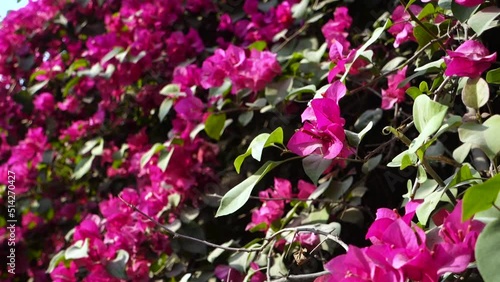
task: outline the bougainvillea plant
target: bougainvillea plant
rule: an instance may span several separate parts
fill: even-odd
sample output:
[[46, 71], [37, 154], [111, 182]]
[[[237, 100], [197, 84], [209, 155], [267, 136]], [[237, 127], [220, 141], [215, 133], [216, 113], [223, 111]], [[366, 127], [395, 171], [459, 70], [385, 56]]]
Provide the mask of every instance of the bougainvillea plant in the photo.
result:
[[499, 281], [500, 209], [499, 152], [500, 113], [498, 51], [498, 1], [472, 0], [407, 1], [255, 0], [214, 1], [210, 0], [31, 0], [24, 8], [9, 13], [0, 23], [0, 237], [0, 281], [292, 281], [373, 282]]

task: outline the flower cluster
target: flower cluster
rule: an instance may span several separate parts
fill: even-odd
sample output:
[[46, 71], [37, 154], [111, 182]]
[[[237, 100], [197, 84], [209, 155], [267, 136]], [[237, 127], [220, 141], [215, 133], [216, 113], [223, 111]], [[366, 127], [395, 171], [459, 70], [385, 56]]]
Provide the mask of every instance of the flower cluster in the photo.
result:
[[411, 222], [415, 212], [416, 204], [407, 204], [406, 214], [402, 216], [388, 209], [378, 209], [377, 218], [370, 228], [366, 236], [374, 245], [362, 249], [351, 245], [347, 254], [338, 256], [333, 259], [324, 266], [331, 274], [327, 281], [350, 281], [354, 279], [361, 281], [386, 281], [403, 282], [409, 279], [415, 281], [439, 281], [438, 277], [447, 272], [459, 273], [465, 270], [470, 262], [474, 261], [474, 249], [477, 238], [483, 228], [484, 224], [476, 220], [461, 221], [462, 213], [462, 205], [460, 201], [444, 220], [443, 224], [427, 234], [419, 227]]
[[221, 86], [227, 77], [232, 83], [232, 93], [234, 94], [243, 89], [250, 89], [255, 92], [263, 89], [268, 83], [272, 81], [275, 76], [281, 73], [281, 68], [276, 59], [276, 55], [268, 51], [259, 51], [255, 49], [248, 51], [242, 48], [230, 44], [227, 50], [217, 49], [213, 55], [204, 61], [201, 71], [201, 84], [205, 89]]
[[297, 155], [304, 156], [313, 154], [320, 155], [327, 159], [333, 159], [338, 156], [346, 156], [350, 154], [350, 150], [346, 143], [344, 130], [343, 127], [345, 122], [340, 113], [340, 108], [337, 102], [346, 94], [346, 88], [341, 82], [336, 81], [328, 88], [321, 98], [313, 99], [301, 116], [304, 126], [295, 133], [290, 139], [288, 144], [288, 148]]

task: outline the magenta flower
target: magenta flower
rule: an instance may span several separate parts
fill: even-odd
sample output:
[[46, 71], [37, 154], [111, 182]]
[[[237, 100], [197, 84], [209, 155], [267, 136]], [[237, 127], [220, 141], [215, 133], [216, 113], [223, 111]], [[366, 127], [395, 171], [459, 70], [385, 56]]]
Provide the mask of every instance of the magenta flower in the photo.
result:
[[336, 42], [340, 43], [343, 47], [343, 48], [347, 49], [350, 47], [350, 43], [347, 39], [348, 35], [349, 34], [345, 31], [349, 29], [352, 23], [352, 18], [349, 16], [347, 7], [338, 7], [334, 12], [334, 19], [327, 22], [321, 29], [324, 36], [329, 47]]
[[[415, 41], [415, 37], [413, 35], [413, 26], [411, 22], [411, 17], [409, 13], [405, 9], [401, 4], [393, 11], [391, 18], [394, 24], [388, 29], [389, 33], [396, 37], [394, 44], [395, 48], [399, 47], [402, 43], [409, 41]], [[414, 15], [418, 15], [422, 9], [420, 6], [415, 5], [411, 5], [409, 9]]]
[[304, 126], [291, 137], [288, 144], [288, 148], [294, 153], [301, 156], [306, 156], [312, 154], [322, 155], [328, 159], [332, 159], [338, 156], [344, 147], [343, 142], [345, 138], [345, 134], [343, 129], [344, 119], [340, 117], [340, 110], [335, 101], [325, 98], [320, 99], [315, 99], [311, 101], [311, 106], [314, 116], [310, 120], [306, 120]]
[[393, 108], [396, 103], [400, 103], [405, 100], [405, 96], [406, 90], [410, 87], [409, 83], [408, 83], [401, 87], [399, 87], [399, 84], [406, 79], [406, 72], [407, 68], [406, 65], [403, 69], [399, 70], [396, 74], [388, 76], [388, 89], [382, 89], [382, 100], [381, 109], [387, 110]]
[[266, 85], [272, 81], [275, 76], [281, 73], [281, 68], [276, 59], [276, 54], [266, 51], [259, 51], [254, 49], [248, 52], [241, 48], [230, 44], [227, 50], [217, 49], [213, 55], [204, 61], [201, 71], [201, 84], [205, 89], [221, 86], [225, 78], [229, 78], [233, 84], [232, 93], [235, 94], [242, 89], [247, 88], [255, 92], [263, 89]]
[[298, 183], [298, 188], [299, 192], [297, 196], [300, 199], [308, 199], [311, 194], [316, 190], [316, 186], [314, 184], [307, 182], [303, 180], [299, 180]]
[[447, 272], [461, 272], [465, 270], [470, 262], [475, 261], [474, 253], [475, 245], [478, 237], [485, 225], [482, 222], [472, 219], [462, 222], [462, 201], [459, 200], [453, 211], [445, 218], [443, 223], [438, 232], [430, 233], [431, 239], [435, 242], [434, 247], [434, 259], [439, 268], [438, 273], [443, 274]]
[[35, 105], [35, 109], [36, 109], [47, 114], [53, 111], [54, 109], [55, 104], [54, 97], [52, 94], [45, 92], [36, 97], [33, 103]]
[[482, 4], [485, 1], [483, 0], [456, 0], [455, 2], [460, 5], [468, 7], [471, 7]]
[[277, 220], [283, 216], [285, 204], [288, 200], [280, 200], [283, 199], [287, 199], [292, 197], [292, 189], [291, 184], [288, 180], [279, 178], [274, 178], [274, 189], [270, 188], [263, 191], [259, 192], [259, 197], [264, 204], [258, 209], [253, 211], [252, 216], [252, 221], [247, 225], [246, 230], [249, 230], [256, 226], [260, 224], [265, 223], [265, 230], [267, 230], [273, 222]]
[[454, 51], [447, 50], [447, 55], [444, 59], [447, 66], [445, 73], [445, 75], [450, 76], [454, 75], [462, 77], [468, 77], [473, 78], [478, 77], [486, 70], [490, 67], [492, 63], [496, 61], [497, 53], [489, 54], [489, 51], [481, 42], [473, 40], [467, 40]]
[[404, 282], [405, 278], [401, 269], [394, 269], [388, 264], [385, 258], [390, 248], [386, 246], [373, 246], [361, 249], [355, 246], [349, 246], [349, 250], [347, 254], [338, 256], [329, 261], [324, 267], [331, 273], [327, 281], [332, 282], [368, 282], [373, 281], [396, 282]]

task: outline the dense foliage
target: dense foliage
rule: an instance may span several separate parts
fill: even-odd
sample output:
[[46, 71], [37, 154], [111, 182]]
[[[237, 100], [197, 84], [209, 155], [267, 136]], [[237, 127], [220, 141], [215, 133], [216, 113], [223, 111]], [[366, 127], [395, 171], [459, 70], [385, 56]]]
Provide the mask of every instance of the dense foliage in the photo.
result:
[[0, 230], [1, 256], [0, 281], [215, 281], [389, 281], [499, 281], [500, 258], [495, 250], [500, 242], [500, 178], [498, 172], [500, 145], [496, 136], [500, 130], [498, 47], [496, 35], [500, 8], [491, 0], [388, 1], [288, 0], [226, 0], [32, 0], [25, 8], [10, 12], [0, 24], [0, 180]]

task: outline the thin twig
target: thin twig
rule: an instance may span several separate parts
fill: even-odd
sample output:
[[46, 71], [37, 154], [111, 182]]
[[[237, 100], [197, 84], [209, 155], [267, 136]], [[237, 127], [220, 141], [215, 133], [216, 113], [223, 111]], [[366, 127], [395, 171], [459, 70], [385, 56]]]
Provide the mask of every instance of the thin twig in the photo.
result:
[[326, 271], [323, 271], [319, 272], [307, 274], [293, 275], [291, 275], [279, 279], [273, 280], [271, 281], [274, 282], [280, 282], [297, 281], [301, 281], [303, 282], [307, 281], [311, 281], [318, 277], [330, 274], [330, 272]]
[[181, 234], [174, 231], [162, 224], [152, 217], [148, 215], [136, 207], [136, 206], [129, 203], [119, 196], [117, 197], [129, 207], [135, 211], [139, 213], [164, 230], [171, 236], [174, 238], [180, 238], [193, 241], [204, 244], [211, 247], [223, 249], [224, 250], [240, 252], [259, 252], [263, 250], [279, 235], [286, 232], [305, 232], [319, 234], [325, 236], [329, 239], [337, 243], [341, 246], [347, 251], [348, 250], [348, 246], [336, 236], [332, 235], [331, 232], [327, 232], [314, 227], [301, 226], [297, 227], [281, 229], [263, 240], [268, 241], [258, 248], [240, 248], [223, 246], [200, 239], [193, 237]]

